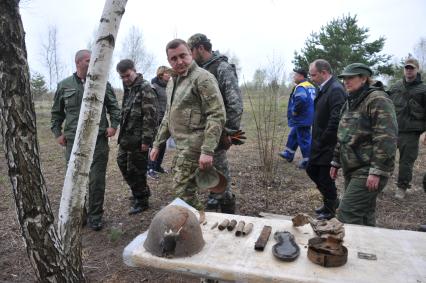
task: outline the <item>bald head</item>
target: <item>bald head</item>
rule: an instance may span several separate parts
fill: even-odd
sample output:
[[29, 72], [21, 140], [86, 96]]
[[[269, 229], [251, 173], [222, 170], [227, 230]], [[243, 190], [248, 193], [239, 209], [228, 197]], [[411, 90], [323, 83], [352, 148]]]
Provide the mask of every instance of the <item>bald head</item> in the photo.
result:
[[331, 71], [331, 66], [328, 61], [327, 61], [323, 59], [317, 59], [311, 63], [309, 68], [309, 72], [311, 79], [315, 84], [320, 85], [326, 81], [331, 77], [332, 69]]

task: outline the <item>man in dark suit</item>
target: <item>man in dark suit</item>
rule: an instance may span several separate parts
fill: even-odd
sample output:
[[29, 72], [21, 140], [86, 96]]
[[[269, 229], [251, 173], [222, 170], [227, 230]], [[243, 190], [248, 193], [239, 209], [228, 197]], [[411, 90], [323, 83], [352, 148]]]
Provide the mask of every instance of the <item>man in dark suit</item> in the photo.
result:
[[342, 84], [333, 76], [330, 64], [326, 60], [318, 59], [310, 64], [309, 73], [312, 81], [318, 86], [319, 90], [318, 94], [314, 102], [314, 120], [312, 130], [312, 139], [310, 160], [306, 170], [309, 176], [317, 186], [323, 197], [323, 206], [314, 210], [318, 215], [318, 219], [330, 219], [334, 217], [336, 208], [338, 204], [337, 197], [337, 191], [335, 183], [330, 176], [330, 170], [333, 153], [337, 140], [337, 132], [340, 116], [340, 111], [346, 99], [346, 93]]

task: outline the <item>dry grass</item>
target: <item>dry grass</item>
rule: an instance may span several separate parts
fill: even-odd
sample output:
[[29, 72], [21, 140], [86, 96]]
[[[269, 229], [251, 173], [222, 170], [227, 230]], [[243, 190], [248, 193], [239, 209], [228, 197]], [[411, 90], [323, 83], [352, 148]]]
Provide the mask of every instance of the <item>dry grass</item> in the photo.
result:
[[[141, 215], [133, 216], [127, 215], [130, 192], [122, 178], [115, 161], [117, 147], [116, 140], [112, 140], [107, 177], [107, 187], [105, 203], [105, 229], [99, 232], [83, 229], [83, 255], [85, 274], [90, 281], [97, 282], [199, 282], [198, 278], [173, 274], [148, 268], [129, 268], [122, 263], [122, 252], [124, 247], [141, 232], [147, 229], [154, 214], [175, 197], [170, 189], [171, 175], [163, 175], [159, 181], [150, 181], [152, 193], [151, 202], [151, 209]], [[277, 169], [270, 184], [266, 188], [262, 180], [262, 167], [259, 162], [255, 139], [250, 138], [244, 146], [232, 147], [228, 154], [233, 181], [232, 186], [237, 197], [237, 214], [256, 216], [261, 212], [267, 212], [288, 215], [304, 212], [313, 215], [313, 208], [320, 205], [321, 198], [313, 183], [309, 179], [304, 171], [295, 168], [300, 157], [299, 152], [292, 164], [279, 159], [276, 161]], [[28, 261], [16, 218], [16, 212], [4, 157], [4, 152], [0, 149], [0, 231], [0, 282], [34, 282], [33, 273]], [[408, 192], [407, 199], [403, 201], [397, 201], [393, 197], [395, 187], [392, 180], [378, 199], [377, 212], [377, 226], [386, 228], [415, 230], [418, 224], [426, 222], [426, 195], [421, 187], [423, 175], [426, 171], [426, 146], [422, 145], [420, 155], [416, 163], [412, 190]], [[57, 213], [65, 170], [65, 163], [63, 155], [63, 149], [56, 145], [49, 128], [50, 113], [45, 108], [38, 116], [38, 131], [43, 172], [49, 191], [49, 197], [53, 210]], [[118, 227], [122, 227], [122, 234], [112, 241], [109, 234]], [[165, 166], [170, 167], [173, 151], [167, 151], [165, 159]], [[245, 113], [245, 129], [249, 128], [250, 115]], [[337, 187], [342, 188], [340, 178]], [[249, 133], [248, 137], [253, 137], [253, 133]]]

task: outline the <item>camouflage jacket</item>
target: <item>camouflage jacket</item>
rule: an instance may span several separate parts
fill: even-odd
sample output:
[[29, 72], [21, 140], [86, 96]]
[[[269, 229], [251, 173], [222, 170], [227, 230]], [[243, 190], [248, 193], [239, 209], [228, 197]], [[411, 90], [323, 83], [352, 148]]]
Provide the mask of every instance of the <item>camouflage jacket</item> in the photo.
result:
[[394, 84], [389, 90], [390, 95], [395, 107], [398, 122], [399, 132], [422, 132], [426, 130], [426, 85], [421, 80], [419, 73], [417, 79], [411, 83], [407, 83], [405, 80], [401, 80]]
[[118, 140], [119, 144], [126, 149], [130, 150], [134, 150], [139, 148], [141, 144], [151, 144], [155, 136], [155, 131], [158, 125], [157, 118], [157, 109], [158, 105], [157, 98], [149, 82], [143, 79], [143, 75], [139, 74], [132, 86], [128, 86], [130, 87], [124, 86], [124, 92], [122, 106], [120, 129]]
[[228, 63], [228, 58], [222, 55], [218, 52], [213, 52], [213, 57], [203, 63], [201, 67], [209, 71], [216, 77], [224, 103], [226, 112], [226, 117], [225, 130], [228, 134], [234, 132], [240, 129], [240, 124], [243, 111], [243, 104], [237, 76], [234, 66]]
[[[54, 98], [54, 102], [51, 111], [51, 129], [55, 136], [58, 137], [62, 134], [62, 124], [65, 122], [63, 130], [64, 134], [67, 139], [74, 139], [75, 137], [80, 111], [84, 90], [84, 85], [75, 72], [73, 75], [59, 82]], [[107, 83], [106, 91], [104, 100], [104, 104], [101, 116], [98, 135], [104, 135], [109, 125], [106, 113], [109, 113], [112, 128], [117, 128], [120, 121], [120, 111], [116, 97], [111, 85]]]
[[175, 139], [177, 149], [192, 154], [204, 154], [213, 155], [218, 143], [225, 121], [225, 110], [223, 102], [216, 80], [213, 75], [199, 67], [193, 61], [186, 75], [177, 76], [173, 76], [169, 82], [166, 89], [168, 101], [165, 116], [160, 125], [154, 144], [157, 148], [171, 136]]
[[355, 93], [350, 94], [342, 109], [341, 119], [339, 123], [337, 135], [338, 140], [331, 165], [335, 167], [342, 167], [344, 176], [366, 176], [370, 174], [385, 176], [389, 176], [393, 172], [398, 133], [395, 110], [392, 102], [381, 86], [380, 81], [374, 86], [366, 86], [361, 90]]

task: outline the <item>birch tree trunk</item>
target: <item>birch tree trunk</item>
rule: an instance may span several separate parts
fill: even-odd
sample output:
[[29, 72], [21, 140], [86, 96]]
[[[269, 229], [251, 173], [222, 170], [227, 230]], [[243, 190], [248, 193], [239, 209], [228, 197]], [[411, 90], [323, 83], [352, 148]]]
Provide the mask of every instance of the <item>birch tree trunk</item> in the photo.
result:
[[75, 141], [72, 150], [65, 178], [59, 213], [58, 229], [64, 245], [66, 255], [72, 260], [72, 266], [81, 266], [81, 218], [84, 205], [86, 190], [89, 179], [89, 173], [92, 161], [98, 133], [99, 125], [105, 93], [108, 73], [111, 61], [117, 33], [127, 0], [106, 0], [99, 27], [94, 48], [92, 53], [86, 81]]
[[45, 282], [85, 282], [81, 268], [75, 268], [68, 259], [54, 225], [54, 219], [49, 202], [45, 182], [40, 169], [39, 148], [37, 140], [36, 119], [30, 88], [29, 72], [23, 27], [18, 6], [19, 1], [13, 0], [1, 0], [0, 6], [0, 123], [7, 163], [9, 168], [8, 172], [15, 198], [18, 219], [28, 255], [38, 281]]

